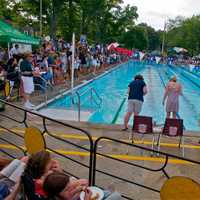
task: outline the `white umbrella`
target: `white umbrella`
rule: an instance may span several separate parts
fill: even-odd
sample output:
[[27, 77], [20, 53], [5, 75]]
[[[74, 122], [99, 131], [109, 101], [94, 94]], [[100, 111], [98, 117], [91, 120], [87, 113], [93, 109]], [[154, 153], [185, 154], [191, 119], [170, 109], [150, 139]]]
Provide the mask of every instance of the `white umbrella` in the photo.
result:
[[110, 50], [111, 48], [115, 48], [119, 46], [120, 45], [116, 42], [114, 43], [110, 43], [112, 44], [108, 45], [107, 49]]
[[185, 49], [180, 47], [175, 47], [172, 49], [178, 53], [185, 52], [185, 53], [189, 51]]

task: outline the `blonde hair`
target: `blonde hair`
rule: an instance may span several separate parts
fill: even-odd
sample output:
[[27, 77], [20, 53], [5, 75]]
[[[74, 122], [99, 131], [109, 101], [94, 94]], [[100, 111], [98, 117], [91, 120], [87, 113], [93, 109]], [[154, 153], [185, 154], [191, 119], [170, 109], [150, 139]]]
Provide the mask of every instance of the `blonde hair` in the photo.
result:
[[170, 81], [177, 82], [177, 77], [176, 76], [172, 76], [170, 79]]

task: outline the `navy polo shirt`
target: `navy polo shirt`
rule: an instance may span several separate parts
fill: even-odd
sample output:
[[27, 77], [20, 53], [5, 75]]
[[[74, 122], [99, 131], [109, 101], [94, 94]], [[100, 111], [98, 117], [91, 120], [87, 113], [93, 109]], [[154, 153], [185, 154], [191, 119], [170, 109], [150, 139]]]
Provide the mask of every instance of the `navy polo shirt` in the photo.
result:
[[135, 80], [131, 82], [128, 87], [130, 88], [130, 90], [128, 98], [129, 100], [133, 99], [131, 100], [138, 100], [143, 102], [144, 101], [143, 94], [144, 96], [143, 91], [143, 89], [146, 85], [144, 81], [142, 80]]

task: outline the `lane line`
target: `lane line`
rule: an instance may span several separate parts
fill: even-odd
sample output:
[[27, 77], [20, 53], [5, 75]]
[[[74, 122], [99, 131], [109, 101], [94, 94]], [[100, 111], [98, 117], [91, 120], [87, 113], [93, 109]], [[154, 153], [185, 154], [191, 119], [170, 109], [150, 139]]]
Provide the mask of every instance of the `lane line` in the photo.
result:
[[[56, 136], [58, 137], [67, 139], [84, 140], [88, 140], [88, 138], [87, 136], [75, 135], [77, 133], [73, 134], [67, 134], [59, 133], [60, 132], [56, 133], [59, 135], [53, 134], [51, 134]], [[177, 143], [167, 143], [163, 142], [162, 141], [161, 146], [166, 147], [168, 147], [177, 148], [179, 144]], [[196, 149], [200, 149], [200, 145], [195, 145], [185, 144], [180, 146], [182, 147], [180, 148], [185, 147], [183, 148]], [[137, 144], [152, 145], [152, 142], [147, 140], [141, 141], [143, 140], [135, 140], [134, 143]], [[13, 131], [19, 133], [24, 133], [24, 130], [16, 129], [10, 129]], [[100, 137], [93, 136], [92, 139], [94, 141]], [[130, 140], [121, 140], [119, 141], [128, 142], [129, 144]], [[1, 128], [0, 128], [0, 132], [2, 131], [7, 132], [9, 132], [5, 130]], [[112, 142], [109, 140], [105, 140], [107, 139], [101, 141]], [[44, 135], [50, 137], [52, 137], [47, 134]]]
[[[163, 158], [159, 158], [144, 156], [134, 156], [122, 154], [106, 154], [106, 155], [123, 160], [142, 161], [146, 161], [155, 162], [164, 163], [165, 161], [165, 159]], [[64, 155], [79, 156], [85, 157], [89, 157], [90, 153], [88, 152], [70, 151], [63, 150], [59, 149], [55, 149], [55, 151]], [[187, 161], [180, 160], [176, 159], [169, 159], [168, 163], [172, 164], [189, 165], [194, 165], [194, 164]], [[8, 145], [0, 144], [0, 148], [10, 149], [13, 150], [17, 150], [17, 148], [11, 145]], [[99, 155], [98, 156], [99, 158], [103, 158], [103, 156]], [[24, 147], [20, 146], [21, 148], [25, 149]]]

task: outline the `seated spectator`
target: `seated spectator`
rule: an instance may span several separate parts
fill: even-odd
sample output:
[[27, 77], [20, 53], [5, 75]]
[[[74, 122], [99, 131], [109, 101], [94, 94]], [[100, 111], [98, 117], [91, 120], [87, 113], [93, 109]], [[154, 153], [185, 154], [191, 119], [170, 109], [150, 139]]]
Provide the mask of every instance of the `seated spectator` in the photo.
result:
[[34, 154], [30, 156], [23, 174], [21, 178], [25, 193], [25, 194], [29, 200], [33, 200], [38, 198], [40, 196], [44, 196], [45, 198], [45, 194], [42, 188], [43, 182], [45, 177], [50, 173], [54, 171], [62, 171], [62, 170], [58, 162], [57, 161], [52, 159], [50, 153], [46, 151], [41, 151], [39, 152]]
[[[56, 198], [64, 200], [70, 199], [70, 200], [74, 199], [73, 200], [79, 199], [80, 195], [80, 194], [88, 185], [88, 183], [82, 183], [78, 180], [70, 180], [70, 177], [67, 175], [63, 173], [57, 172], [55, 172], [50, 174], [45, 178], [43, 186], [44, 190], [49, 198]], [[89, 198], [86, 198], [88, 196], [86, 195], [85, 200], [89, 200]], [[91, 194], [88, 195], [89, 196], [91, 197]]]
[[13, 197], [16, 197], [18, 195], [20, 182], [20, 177], [23, 172], [27, 161], [27, 157], [23, 157], [21, 160], [15, 159], [12, 162], [10, 159], [2, 158], [0, 160], [0, 165], [3, 169], [0, 172], [0, 200], [6, 199], [7, 200], [11, 200], [16, 199]]
[[22, 161], [17, 159], [15, 159], [11, 162], [5, 167], [1, 170], [0, 175], [0, 183], [5, 183], [7, 186], [12, 187], [13, 187], [21, 176], [24, 170], [25, 166], [25, 162]]
[[[59, 200], [75, 200], [80, 199], [80, 195], [83, 190], [85, 193], [84, 200], [92, 200], [92, 193], [88, 187], [87, 183], [84, 181], [80, 179], [81, 180], [76, 180], [71, 178], [67, 175], [63, 173], [59, 172], [53, 172], [46, 177], [44, 181], [43, 188], [46, 193], [48, 198], [56, 198]], [[104, 200], [119, 200], [121, 199], [121, 195], [119, 193], [115, 192], [112, 193], [107, 191], [104, 191]]]
[[[62, 170], [59, 164], [56, 160], [52, 159], [50, 153], [46, 151], [41, 151], [30, 156], [23, 174], [21, 178], [22, 179], [22, 183], [25, 191], [25, 194], [29, 200], [34, 200], [40, 198], [38, 197], [47, 198], [47, 194], [46, 193], [43, 189], [43, 183], [46, 177], [50, 174], [54, 172], [62, 172]], [[81, 180], [77, 180], [73, 183], [79, 184], [83, 186], [88, 186], [88, 181], [83, 179], [79, 179]]]

